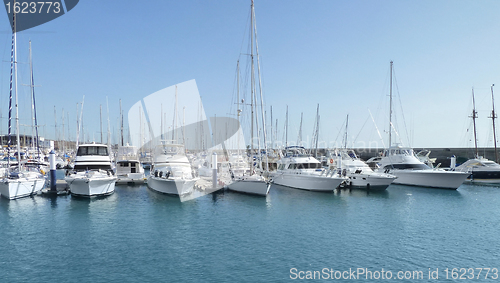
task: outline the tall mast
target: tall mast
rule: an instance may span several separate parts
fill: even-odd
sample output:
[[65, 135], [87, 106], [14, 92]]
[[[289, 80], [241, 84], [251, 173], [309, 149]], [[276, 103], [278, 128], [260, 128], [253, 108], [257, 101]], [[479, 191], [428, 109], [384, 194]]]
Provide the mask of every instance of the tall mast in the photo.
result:
[[[163, 104], [161, 104], [160, 119], [160, 130], [161, 128], [160, 135], [160, 139], [163, 140], [164, 140], [164, 137], [165, 127], [163, 123], [164, 123], [163, 106]], [[165, 119], [166, 121], [166, 116]]]
[[345, 133], [344, 148], [347, 149], [347, 145], [348, 133], [348, 119], [349, 115], [347, 114], [346, 122]]
[[271, 151], [274, 147], [274, 141], [273, 124], [273, 117], [272, 106], [270, 106], [270, 125], [271, 129], [270, 127], [271, 139]]
[[123, 117], [122, 106], [121, 99], [119, 100], [120, 106], [120, 125], [121, 141], [121, 146], [124, 146], [124, 136], [123, 129], [124, 131], [123, 126]]
[[29, 57], [30, 63], [29, 61], [30, 66], [30, 70], [31, 74], [30, 78], [30, 82], [31, 102], [31, 108], [32, 122], [32, 132], [31, 147], [35, 149], [35, 145], [34, 141], [35, 135], [34, 131], [35, 127], [34, 120], [34, 90], [33, 75], [32, 56], [31, 43], [31, 39], [29, 42]]
[[298, 138], [297, 145], [301, 146], [300, 145], [302, 141], [302, 132], [303, 116], [303, 112], [301, 112], [301, 117], [299, 129]]
[[[17, 56], [17, 33], [15, 25], [15, 18], [14, 20], [14, 61], [15, 83], [15, 97], [16, 117], [15, 116], [16, 124], [16, 128], [17, 148], [17, 152], [18, 158], [17, 156], [19, 170], [19, 172], [21, 167], [20, 148], [20, 139], [19, 120], [18, 99], [18, 83]], [[13, 13], [13, 17], [14, 19], [16, 13], [14, 11]], [[17, 1], [14, 1], [14, 7], [16, 2]]]
[[[251, 153], [253, 156], [254, 148], [254, 105], [253, 107], [254, 101], [254, 72], [253, 43], [253, 25], [254, 1], [252, 0], [251, 3], [251, 14], [250, 21], [251, 19], [250, 30], [251, 52], [250, 57], [251, 55], [251, 143]], [[251, 171], [253, 171], [253, 162], [251, 162]]]
[[100, 142], [102, 145], [103, 141], [102, 125], [102, 104], [100, 104]]
[[109, 105], [108, 98], [106, 95], [107, 111], [107, 119], [108, 123], [107, 128], [107, 143], [109, 152], [111, 153], [111, 135], [110, 126], [109, 109]]
[[[266, 171], [268, 171], [269, 170], [268, 161], [267, 144], [266, 131], [265, 115], [266, 116], [264, 109], [264, 105], [262, 87], [262, 83], [260, 69], [259, 51], [258, 47], [257, 32], [257, 28], [254, 9], [253, 0], [252, 1], [252, 8], [254, 20], [254, 31], [257, 60], [258, 73], [259, 85], [260, 103], [262, 124], [262, 129], [263, 137], [264, 149], [266, 156]], [[259, 142], [260, 144], [260, 140], [259, 138]]]
[[495, 114], [494, 101], [493, 88], [494, 84], [493, 83], [491, 87], [492, 101], [492, 113], [490, 118], [492, 119], [493, 127], [494, 144], [495, 152], [495, 162], [498, 162], [497, 142], [496, 135], [495, 120], [497, 117], [496, 112]]
[[[240, 116], [242, 111], [240, 108], [240, 77], [239, 60], [237, 60], [237, 111], [238, 129], [240, 129], [241, 128], [240, 123]], [[237, 145], [238, 155], [240, 154], [239, 150], [240, 142], [240, 135], [238, 131], [237, 136]]]
[[392, 130], [392, 83], [393, 65], [393, 61], [390, 61], [390, 108], [389, 127], [389, 144], [388, 142], [389, 148], [390, 148], [392, 144], [392, 136], [391, 138]]
[[59, 141], [59, 138], [57, 130], [57, 119], [56, 110], [56, 106], [54, 106], [54, 119], [55, 125], [54, 123], [55, 135], [55, 139], [59, 144], [60, 139]]
[[[64, 107], [62, 110], [62, 152], [64, 157], [65, 149], [65, 126], [64, 119], [65, 121], [64, 112]], [[102, 141], [102, 135], [101, 137], [101, 143]]]
[[478, 117], [475, 108], [475, 101], [474, 94], [474, 90], [472, 87], [473, 108], [472, 115], [473, 116], [470, 116], [473, 120], [474, 139], [475, 147], [475, 156], [477, 159], [478, 155], [477, 141], [476, 128], [476, 123], [475, 119]]
[[285, 147], [288, 147], [288, 106], [287, 104], [286, 110], [286, 114], [285, 129]]
[[[38, 126], [36, 112], [36, 106], [35, 91], [33, 67], [32, 58], [31, 39], [29, 42], [30, 68], [30, 74], [31, 72], [30, 81], [31, 96], [32, 98], [32, 147], [36, 148], [37, 152], [37, 157], [39, 160], [40, 156], [39, 143]], [[36, 142], [33, 142], [34, 138]], [[34, 128], [34, 132], [33, 134], [33, 130]]]
[[318, 102], [317, 109], [317, 122], [316, 126], [315, 141], [315, 157], [317, 157], [317, 153], [319, 137], [319, 122], [320, 118], [319, 113], [319, 104]]
[[8, 125], [8, 148], [7, 146], [8, 153], [8, 157], [7, 161], [8, 163], [8, 167], [10, 167], [10, 150], [12, 142], [11, 132], [12, 132], [11, 128], [12, 116], [12, 106], [13, 86], [13, 82], [14, 70], [15, 62], [14, 55], [15, 51], [16, 33], [16, 25], [15, 14], [17, 13], [13, 13], [13, 24], [12, 35], [11, 56], [11, 61], [10, 82], [9, 103]]

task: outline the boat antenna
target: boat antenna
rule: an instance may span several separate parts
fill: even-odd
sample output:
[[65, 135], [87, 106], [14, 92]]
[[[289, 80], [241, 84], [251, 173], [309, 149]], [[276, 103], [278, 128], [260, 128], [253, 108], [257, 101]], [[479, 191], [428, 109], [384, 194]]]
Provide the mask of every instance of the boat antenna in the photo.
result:
[[497, 141], [496, 138], [495, 118], [496, 120], [497, 116], [495, 112], [494, 103], [494, 99], [493, 90], [494, 84], [491, 85], [492, 103], [492, 113], [490, 117], [488, 117], [492, 119], [493, 127], [494, 144], [495, 152], [495, 162], [498, 162]]
[[477, 159], [478, 155], [477, 141], [476, 128], [476, 123], [475, 119], [479, 116], [477, 116], [477, 112], [475, 109], [475, 103], [474, 90], [472, 87], [473, 110], [472, 113], [472, 115], [470, 116], [473, 120], [474, 140], [475, 146], [475, 156]]

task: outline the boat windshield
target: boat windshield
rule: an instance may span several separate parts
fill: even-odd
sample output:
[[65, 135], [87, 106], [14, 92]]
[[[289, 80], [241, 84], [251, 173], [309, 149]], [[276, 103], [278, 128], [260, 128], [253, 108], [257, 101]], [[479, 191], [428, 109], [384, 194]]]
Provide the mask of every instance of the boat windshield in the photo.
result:
[[403, 155], [410, 156], [414, 155], [413, 150], [408, 148], [392, 148], [385, 152], [385, 156], [394, 155]]
[[322, 168], [321, 165], [321, 163], [293, 163], [289, 165], [288, 169], [315, 169]]
[[286, 148], [285, 149], [285, 156], [288, 157], [301, 157], [308, 156], [304, 147], [298, 146], [290, 146]]
[[384, 167], [384, 169], [420, 169], [418, 170], [426, 169], [430, 169], [430, 167], [424, 164], [389, 164]]
[[79, 171], [96, 170], [110, 170], [112, 169], [110, 165], [108, 164], [106, 165], [94, 164], [92, 165], [75, 165], [74, 168], [75, 171]]
[[500, 165], [492, 161], [485, 161], [487, 162], [483, 162], [484, 166], [489, 167], [500, 167]]
[[84, 146], [78, 148], [77, 156], [97, 155], [102, 156], [108, 156], [108, 148], [103, 146]]

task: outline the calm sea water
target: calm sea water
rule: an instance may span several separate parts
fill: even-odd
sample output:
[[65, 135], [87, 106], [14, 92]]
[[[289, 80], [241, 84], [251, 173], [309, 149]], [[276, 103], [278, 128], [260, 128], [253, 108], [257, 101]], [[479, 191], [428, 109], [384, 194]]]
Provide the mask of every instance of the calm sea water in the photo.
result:
[[[500, 268], [500, 187], [463, 185], [456, 191], [400, 186], [393, 186], [381, 193], [343, 190], [332, 193], [318, 193], [273, 186], [267, 198], [228, 192], [209, 195], [183, 203], [176, 197], [156, 193], [143, 186], [117, 186], [114, 194], [105, 198], [84, 199], [67, 196], [51, 198], [38, 196], [11, 201], [0, 199], [0, 269], [2, 282], [238, 282], [288, 281], [295, 277], [306, 277], [308, 271], [318, 274], [328, 268], [329, 276], [335, 277], [345, 271], [362, 269], [373, 272], [390, 271], [394, 280], [398, 272], [421, 271], [423, 275], [421, 282], [444, 281], [454, 268]], [[438, 279], [429, 279], [429, 268], [433, 271], [438, 270]], [[360, 274], [357, 280], [350, 277], [349, 281], [373, 281]], [[485, 281], [483, 270], [479, 281]], [[414, 278], [399, 281], [415, 282]], [[489, 279], [495, 276], [490, 272]]]

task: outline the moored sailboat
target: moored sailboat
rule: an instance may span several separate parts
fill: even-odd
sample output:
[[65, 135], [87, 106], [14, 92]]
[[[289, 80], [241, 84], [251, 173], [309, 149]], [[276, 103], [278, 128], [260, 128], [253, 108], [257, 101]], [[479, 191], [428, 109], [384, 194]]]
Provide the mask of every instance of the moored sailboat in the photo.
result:
[[[232, 172], [232, 182], [226, 187], [230, 190], [243, 193], [265, 196], [269, 193], [271, 184], [266, 177], [268, 174], [267, 147], [265, 121], [263, 108], [263, 99], [261, 79], [259, 55], [258, 51], [256, 25], [254, 4], [253, 0], [251, 2], [251, 13], [250, 36], [251, 48], [250, 52], [251, 62], [251, 109], [252, 116], [251, 119], [251, 140], [250, 144], [251, 150], [251, 155], [246, 161], [239, 153], [229, 158], [230, 167]], [[252, 154], [254, 154], [254, 106], [257, 111], [256, 86], [254, 64], [254, 42], [255, 44], [255, 52], [257, 58], [259, 86], [261, 104], [262, 124], [264, 144], [264, 150], [265, 154], [264, 157], [259, 149], [260, 156], [256, 159], [265, 159], [265, 168], [261, 168], [259, 175], [254, 167]], [[241, 112], [239, 108], [239, 62], [238, 64], [238, 96], [237, 101], [238, 105], [237, 114], [239, 124], [239, 119]], [[262, 161], [258, 163], [262, 166]], [[238, 144], [239, 147], [239, 139]]]
[[[17, 46], [16, 42], [17, 38], [16, 33], [16, 13], [13, 13], [11, 61], [10, 87], [9, 106], [8, 139], [7, 156], [10, 157], [11, 141], [12, 100], [13, 93], [15, 93], [15, 113], [17, 145], [17, 166], [14, 168], [10, 166], [10, 158], [7, 157], [7, 167], [3, 170], [3, 176], [0, 176], [0, 192], [1, 196], [10, 199], [15, 199], [32, 195], [42, 190], [45, 184], [45, 179], [38, 169], [39, 168], [32, 168], [30, 169], [21, 165], [21, 160], [19, 119], [18, 100], [17, 77]], [[13, 78], [15, 78], [14, 85], [13, 82]]]
[[[477, 117], [477, 113], [475, 109], [475, 104], [474, 91], [472, 91], [473, 103], [473, 110], [471, 118], [473, 119], [473, 124], [475, 147], [475, 158], [468, 160], [462, 164], [452, 169], [458, 171], [471, 173], [470, 174], [465, 181], [469, 183], [490, 184], [500, 184], [500, 165], [496, 162], [483, 157], [478, 154], [476, 131], [476, 124], [475, 120]], [[490, 118], [492, 119], [495, 154], [495, 160], [498, 161], [498, 157], [496, 139], [496, 135], [495, 120], [497, 116], [495, 112], [493, 90], [493, 85], [491, 86], [492, 104], [492, 110]]]

